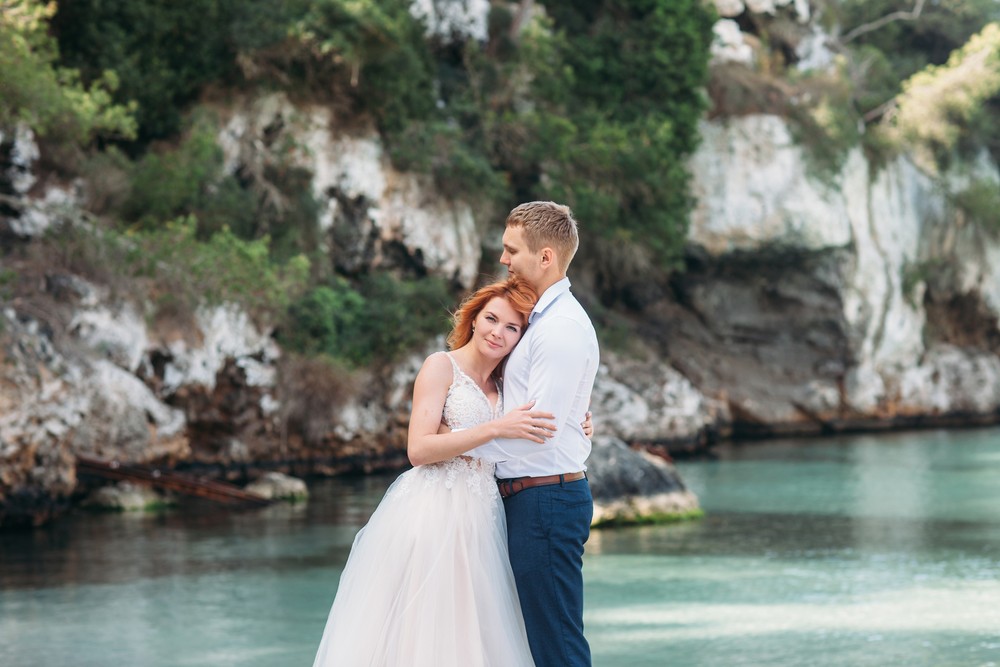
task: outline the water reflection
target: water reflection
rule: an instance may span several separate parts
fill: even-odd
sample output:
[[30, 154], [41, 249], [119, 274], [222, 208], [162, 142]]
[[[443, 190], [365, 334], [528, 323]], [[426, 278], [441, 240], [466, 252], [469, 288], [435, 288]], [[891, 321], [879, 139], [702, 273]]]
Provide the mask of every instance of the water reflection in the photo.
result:
[[[597, 667], [705, 667], [718, 665], [963, 667], [993, 665], [1000, 650], [1000, 484], [1000, 430], [883, 435], [808, 441], [787, 440], [719, 448], [719, 460], [680, 463], [681, 474], [701, 499], [708, 516], [690, 523], [594, 531], [585, 555], [587, 628]], [[353, 538], [391, 481], [391, 476], [314, 482], [308, 504], [237, 513], [201, 504], [158, 515], [78, 515], [44, 529], [0, 534], [0, 666], [136, 664], [148, 667], [263, 667], [310, 663]]]
[[0, 542], [0, 589], [44, 587], [63, 582], [78, 584], [105, 584], [151, 578], [255, 570], [295, 570], [302, 567], [321, 567], [345, 561], [357, 529], [366, 522], [391, 478], [378, 476], [350, 478], [314, 485], [312, 501], [298, 504], [276, 504], [262, 509], [235, 511], [196, 500], [182, 503], [179, 507], [156, 513], [90, 513], [82, 511], [39, 530], [5, 532]]
[[[928, 511], [929, 495], [930, 460], [927, 455], [927, 444], [906, 440], [880, 444], [876, 438], [861, 438], [849, 451], [850, 476], [854, 483], [854, 501], [849, 514], [858, 517], [853, 523], [853, 539], [857, 548], [863, 550], [885, 550], [919, 551], [923, 546], [927, 524], [922, 518], [934, 514]], [[887, 521], [885, 517], [899, 518]]]

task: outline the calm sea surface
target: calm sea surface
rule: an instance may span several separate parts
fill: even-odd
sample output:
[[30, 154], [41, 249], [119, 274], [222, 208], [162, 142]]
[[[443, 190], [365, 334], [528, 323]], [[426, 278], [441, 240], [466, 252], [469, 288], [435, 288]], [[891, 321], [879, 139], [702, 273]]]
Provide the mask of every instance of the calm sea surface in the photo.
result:
[[[706, 519], [688, 524], [594, 531], [586, 558], [587, 630], [597, 667], [690, 666], [1000, 666], [1000, 429], [761, 442], [720, 448], [718, 460], [680, 463], [680, 471], [707, 511]], [[0, 533], [0, 667], [112, 666], [280, 667], [310, 665], [355, 531], [365, 522], [391, 477], [319, 481], [308, 504], [237, 513], [200, 505], [157, 515], [76, 515], [41, 530]]]

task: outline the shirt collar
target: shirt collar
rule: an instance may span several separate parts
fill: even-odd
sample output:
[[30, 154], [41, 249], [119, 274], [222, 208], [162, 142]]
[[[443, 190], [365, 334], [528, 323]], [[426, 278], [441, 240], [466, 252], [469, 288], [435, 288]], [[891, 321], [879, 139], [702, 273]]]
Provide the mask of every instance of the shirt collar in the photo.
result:
[[562, 295], [569, 292], [571, 284], [568, 277], [565, 277], [548, 287], [536, 303], [528, 319], [529, 325], [536, 317], [541, 315], [544, 311]]

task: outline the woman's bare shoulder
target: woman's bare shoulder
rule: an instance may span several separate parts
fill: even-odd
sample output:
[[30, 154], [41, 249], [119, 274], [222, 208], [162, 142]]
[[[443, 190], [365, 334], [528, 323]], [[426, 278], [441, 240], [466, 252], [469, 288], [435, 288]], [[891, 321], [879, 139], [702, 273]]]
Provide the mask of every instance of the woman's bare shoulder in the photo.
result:
[[436, 383], [440, 382], [451, 383], [453, 372], [452, 363], [445, 351], [439, 351], [428, 356], [425, 360], [417, 376], [418, 381], [423, 380]]

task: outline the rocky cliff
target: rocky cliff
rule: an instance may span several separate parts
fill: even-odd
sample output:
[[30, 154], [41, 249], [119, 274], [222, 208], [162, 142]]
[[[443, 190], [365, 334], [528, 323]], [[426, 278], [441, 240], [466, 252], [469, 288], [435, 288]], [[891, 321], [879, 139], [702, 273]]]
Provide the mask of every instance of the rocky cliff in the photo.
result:
[[[942, 176], [929, 177], [904, 155], [877, 167], [855, 148], [835, 173], [818, 175], [784, 117], [751, 114], [703, 121], [703, 143], [690, 163], [697, 206], [692, 219], [685, 270], [664, 279], [629, 317], [629, 344], [605, 351], [592, 406], [599, 432], [629, 443], [668, 449], [699, 446], [719, 437], [806, 433], [933, 423], [983, 423], [1000, 418], [1000, 241], [969, 221], [941, 190], [940, 179], [986, 179], [1000, 186], [1000, 170], [987, 154]], [[183, 327], [149, 318], [144, 304], [131, 302], [100, 281], [75, 274], [68, 259], [37, 257], [38, 238], [86, 223], [87, 178], [67, 182], [41, 166], [38, 145], [28, 131], [0, 137], [0, 270], [16, 279], [3, 284], [0, 346], [0, 522], [40, 521], [66, 505], [78, 490], [73, 461], [76, 453], [204, 467], [237, 477], [253, 466], [325, 473], [402, 467], [409, 392], [419, 362], [440, 340], [396, 364], [356, 372], [335, 380], [303, 381], [317, 370], [281, 351], [269, 331], [235, 306], [203, 307]], [[494, 270], [501, 214], [440, 195], [428, 178], [394, 169], [374, 128], [274, 93], [213, 103], [227, 172], [257, 169], [278, 146], [294, 145], [293, 163], [311, 174], [324, 255], [339, 272], [403, 269], [471, 288], [483, 269]], [[808, 2], [745, 3], [719, 12], [789, 12], [805, 29], [802, 58], [823, 65], [822, 41], [811, 38]], [[724, 17], [718, 28], [718, 59], [753, 57], [753, 42]], [[588, 278], [575, 278], [585, 299]]]

